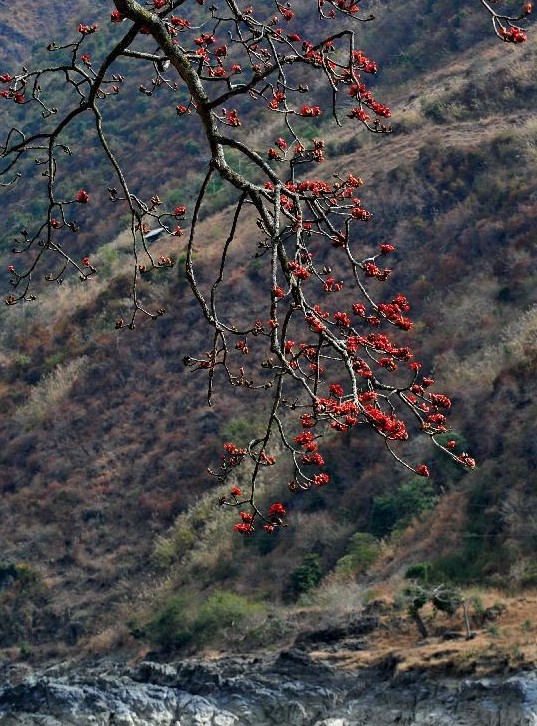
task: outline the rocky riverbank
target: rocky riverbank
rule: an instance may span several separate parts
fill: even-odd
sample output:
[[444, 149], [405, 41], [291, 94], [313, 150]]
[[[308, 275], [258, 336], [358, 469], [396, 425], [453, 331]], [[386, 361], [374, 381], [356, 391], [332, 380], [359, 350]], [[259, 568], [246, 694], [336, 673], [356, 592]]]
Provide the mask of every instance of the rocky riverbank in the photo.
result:
[[133, 667], [112, 662], [87, 665], [65, 663], [33, 671], [29, 666], [5, 666], [1, 674], [0, 699], [0, 726], [75, 726], [120, 724], [124, 726], [407, 726], [537, 726], [537, 674], [531, 671], [505, 676], [462, 678], [434, 677], [421, 672], [398, 673], [389, 667], [351, 669], [332, 666], [300, 649], [290, 649], [271, 656], [229, 656], [212, 659], [188, 659], [172, 664], [144, 661]]

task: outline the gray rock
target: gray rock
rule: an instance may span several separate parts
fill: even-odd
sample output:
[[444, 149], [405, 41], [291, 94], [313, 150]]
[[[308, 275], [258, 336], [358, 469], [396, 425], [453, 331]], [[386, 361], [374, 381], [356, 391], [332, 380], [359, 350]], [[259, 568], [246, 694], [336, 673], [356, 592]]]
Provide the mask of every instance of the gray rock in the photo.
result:
[[290, 650], [270, 658], [228, 657], [210, 661], [192, 659], [173, 664], [147, 661], [132, 669], [115, 664], [102, 664], [89, 667], [60, 665], [39, 672], [5, 668], [0, 688], [0, 726], [537, 726], [537, 674], [524, 673], [508, 678], [501, 677], [459, 680], [438, 679], [433, 681], [418, 673], [395, 677], [390, 670], [342, 671], [315, 661], [302, 651]]

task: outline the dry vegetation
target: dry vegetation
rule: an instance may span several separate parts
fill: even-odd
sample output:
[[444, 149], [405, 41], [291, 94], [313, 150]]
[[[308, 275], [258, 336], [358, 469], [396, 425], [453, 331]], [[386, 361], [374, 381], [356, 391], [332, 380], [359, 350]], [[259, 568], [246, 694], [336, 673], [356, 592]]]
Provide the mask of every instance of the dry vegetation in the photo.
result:
[[[368, 648], [362, 651], [346, 650], [344, 644], [334, 652], [318, 650], [312, 655], [340, 667], [352, 669], [385, 665], [390, 663], [394, 673], [417, 671], [426, 673], [430, 676], [448, 676], [467, 675], [483, 676], [534, 668], [537, 663], [537, 625], [535, 621], [535, 611], [537, 600], [536, 592], [527, 592], [523, 597], [510, 597], [501, 592], [473, 590], [467, 593], [472, 625], [477, 625], [470, 639], [464, 637], [461, 613], [449, 618], [429, 612], [427, 617], [434, 624], [432, 636], [426, 640], [420, 639], [412, 622], [392, 613], [382, 615], [380, 628], [368, 638]], [[494, 614], [484, 622], [482, 613]]]
[[[62, 651], [65, 642], [94, 654], [123, 647], [142, 652], [148, 640], [132, 640], [177, 593], [185, 592], [198, 607], [215, 592], [235, 592], [255, 614], [248, 637], [236, 639], [230, 626], [224, 631], [235, 647], [256, 646], [279, 631], [290, 642], [296, 630], [337, 617], [345, 620], [373, 598], [391, 602], [405, 586], [403, 576], [409, 564], [433, 563], [439, 576], [513, 589], [535, 586], [537, 575], [532, 559], [537, 533], [534, 371], [537, 358], [534, 257], [536, 249], [535, 113], [530, 103], [534, 87], [521, 94], [520, 83], [534, 84], [534, 51], [528, 48], [479, 50], [479, 62], [475, 45], [417, 82], [398, 88], [394, 114], [400, 130], [383, 142], [344, 131], [328, 143], [337, 159], [327, 159], [323, 175], [348, 167], [365, 178], [364, 201], [376, 218], [364, 231], [364, 246], [384, 240], [398, 244], [402, 258], [393, 279], [412, 299], [419, 323], [412, 337], [428, 339], [426, 363], [455, 399], [457, 425], [482, 464], [476, 473], [460, 478], [438, 461], [433, 479], [440, 503], [404, 528], [385, 534], [376, 563], [345, 578], [334, 573], [353, 536], [370, 528], [375, 496], [388, 495], [408, 481], [372, 440], [339, 439], [330, 446], [331, 489], [297, 496], [290, 501], [290, 528], [272, 539], [237, 540], [227, 514], [216, 507], [219, 491], [207, 477], [206, 467], [218, 461], [221, 442], [232, 432], [247, 432], [264, 406], [245, 393], [236, 397], [221, 387], [211, 410], [205, 406], [202, 378], [184, 372], [181, 359], [206, 349], [205, 332], [180, 272], [182, 248], [174, 239], [159, 243], [158, 251], [175, 256], [178, 266], [146, 282], [145, 294], [167, 307], [166, 317], [131, 334], [115, 333], [112, 322], [125, 308], [129, 292], [128, 235], [98, 225], [91, 259], [102, 272], [83, 286], [71, 281], [43, 293], [39, 305], [0, 311], [0, 430], [3, 438], [0, 519], [2, 562], [29, 563], [43, 584], [38, 590], [0, 588], [5, 647]], [[508, 609], [471, 639], [445, 643], [439, 635], [422, 644], [404, 613], [383, 615], [387, 627], [372, 636], [370, 653], [337, 655], [350, 664], [397, 655], [399, 668], [473, 665], [475, 671], [501, 651], [512, 665], [535, 662], [534, 593], [512, 596], [489, 589], [478, 593], [484, 610], [500, 599]], [[264, 263], [253, 259], [257, 242], [255, 227], [244, 226], [237, 237], [233, 275], [225, 282], [231, 313], [242, 304], [255, 319]], [[205, 223], [196, 251], [209, 267], [218, 257], [218, 244], [231, 221], [222, 197]], [[291, 577], [310, 553], [316, 554], [323, 579], [297, 603]], [[273, 495], [289, 500], [284, 469], [273, 473]], [[205, 622], [188, 623], [204, 648], [212, 645]], [[387, 44], [387, 55], [403, 42], [394, 37]], [[458, 628], [457, 619], [441, 628]], [[173, 153], [164, 165], [174, 168]], [[465, 38], [463, 25], [453, 33]]]

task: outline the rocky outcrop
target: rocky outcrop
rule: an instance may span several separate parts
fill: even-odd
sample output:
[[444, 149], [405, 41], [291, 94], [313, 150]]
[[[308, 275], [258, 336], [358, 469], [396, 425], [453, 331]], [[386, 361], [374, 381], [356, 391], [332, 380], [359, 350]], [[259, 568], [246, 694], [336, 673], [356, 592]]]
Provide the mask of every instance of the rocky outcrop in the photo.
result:
[[39, 671], [4, 668], [0, 690], [0, 726], [107, 726], [111, 724], [126, 726], [450, 726], [537, 726], [537, 673], [522, 673], [515, 676], [460, 680], [431, 679], [422, 674], [390, 675], [388, 671], [370, 669], [350, 672], [334, 668], [316, 660], [301, 650], [293, 649], [271, 657], [224, 657], [213, 660], [190, 659], [173, 664], [144, 661], [134, 668], [116, 664], [102, 664], [86, 668], [64, 664]]

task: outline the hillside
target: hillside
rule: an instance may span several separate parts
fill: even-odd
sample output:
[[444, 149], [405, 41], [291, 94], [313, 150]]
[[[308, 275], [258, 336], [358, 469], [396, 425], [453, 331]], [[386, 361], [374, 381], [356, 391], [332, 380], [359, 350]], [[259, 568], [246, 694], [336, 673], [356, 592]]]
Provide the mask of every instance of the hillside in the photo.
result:
[[[518, 588], [536, 585], [533, 557], [536, 533], [535, 364], [537, 360], [535, 255], [537, 90], [534, 40], [519, 48], [493, 43], [480, 18], [465, 13], [465, 3], [392, 3], [391, 13], [368, 31], [373, 45], [383, 33], [386, 71], [379, 81], [384, 96], [392, 98], [395, 132], [383, 139], [345, 129], [329, 140], [324, 175], [339, 169], [358, 169], [365, 182], [363, 199], [375, 218], [364, 230], [364, 246], [390, 240], [401, 251], [393, 285], [406, 291], [420, 324], [409, 338], [454, 400], [453, 427], [480, 463], [476, 471], [462, 475], [440, 460], [435, 461], [430, 491], [416, 486], [370, 437], [334, 440], [330, 447], [331, 489], [290, 496], [287, 471], [277, 469], [271, 495], [289, 501], [290, 527], [274, 536], [244, 542], [231, 532], [231, 518], [216, 507], [219, 494], [206, 470], [219, 461], [222, 440], [247, 441], [263, 411], [263, 399], [219, 385], [211, 409], [205, 405], [204, 379], [185, 370], [182, 358], [206, 350], [206, 332], [179, 265], [147, 283], [146, 296], [167, 310], [162, 319], [133, 331], [114, 331], [114, 320], [124, 308], [130, 285], [129, 243], [119, 220], [102, 215], [96, 228], [78, 243], [89, 248], [100, 275], [82, 287], [74, 280], [46, 291], [37, 304], [0, 311], [1, 416], [0, 591], [4, 648], [44, 648], [51, 654], [77, 643], [95, 649], [130, 641], [127, 631], [168, 648], [181, 644], [178, 632], [194, 632], [186, 602], [205, 604], [216, 590], [277, 605], [291, 603], [302, 593], [303, 603], [331, 609], [337, 603], [355, 608], [383, 586], [397, 594], [408, 565], [427, 562], [437, 580]], [[251, 253], [251, 229], [244, 227], [237, 242], [236, 273], [228, 285], [230, 311], [241, 305], [255, 318], [264, 271]], [[210, 271], [231, 217], [216, 188], [214, 204], [203, 224], [203, 263]], [[131, 120], [125, 154], [135, 156], [141, 189], [148, 162], [134, 151], [144, 138], [143, 123]], [[179, 145], [165, 155], [157, 144], [152, 176], [167, 178], [186, 148]], [[301, 590], [292, 574], [309, 563], [319, 589]], [[374, 557], [353, 549], [353, 536], [362, 532], [373, 537]], [[199, 140], [189, 135], [191, 172], [194, 179], [199, 169]], [[182, 248], [168, 242], [158, 250], [181, 259]], [[118, 129], [132, 101], [127, 94], [119, 106]], [[162, 135], [169, 116], [161, 116], [155, 134]], [[225, 634], [231, 643], [242, 640], [229, 627]], [[409, 500], [396, 499], [397, 491], [406, 486]], [[255, 606], [244, 599], [246, 621], [250, 616]], [[96, 634], [108, 628], [108, 640]]]

